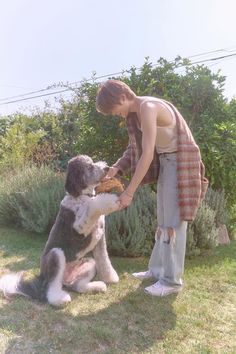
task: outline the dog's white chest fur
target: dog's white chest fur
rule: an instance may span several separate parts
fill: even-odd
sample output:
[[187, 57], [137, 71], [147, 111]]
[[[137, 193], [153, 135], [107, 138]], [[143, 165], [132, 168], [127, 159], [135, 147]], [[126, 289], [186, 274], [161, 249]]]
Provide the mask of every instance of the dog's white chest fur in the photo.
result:
[[93, 197], [83, 195], [77, 198], [74, 198], [69, 195], [65, 196], [65, 197], [61, 203], [61, 205], [73, 211], [75, 215], [75, 221], [73, 227], [77, 232], [86, 236], [91, 233], [98, 220], [101, 215], [107, 215], [119, 209], [118, 198], [115, 194], [104, 193]]

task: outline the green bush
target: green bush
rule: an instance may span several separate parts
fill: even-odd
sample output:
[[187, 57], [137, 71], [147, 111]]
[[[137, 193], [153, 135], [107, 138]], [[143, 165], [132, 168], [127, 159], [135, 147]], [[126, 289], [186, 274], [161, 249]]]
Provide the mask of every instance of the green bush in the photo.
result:
[[0, 188], [0, 224], [20, 227], [24, 229], [38, 233], [43, 233], [49, 230], [53, 223], [59, 207], [60, 202], [64, 194], [64, 178], [46, 166], [37, 167], [33, 165], [16, 171], [10, 176], [5, 176], [2, 180]]
[[213, 248], [213, 247], [217, 246], [218, 242], [218, 230], [216, 226], [215, 221], [216, 211], [212, 210], [207, 204], [207, 203], [203, 201], [200, 206], [197, 213], [195, 220], [189, 224], [188, 228], [187, 247], [187, 254], [198, 253], [198, 250], [207, 249]]
[[[0, 176], [1, 181], [0, 188], [0, 224], [20, 227], [24, 229], [38, 233], [48, 232], [54, 221], [61, 201], [64, 195], [64, 175], [56, 173], [47, 166], [43, 166], [39, 167], [32, 165], [16, 171], [9, 176]], [[130, 207], [124, 210], [109, 215], [106, 219], [107, 235], [108, 247], [111, 253], [124, 256], [133, 256], [150, 255], [154, 242], [154, 237], [157, 224], [156, 215], [156, 194], [150, 186], [144, 186], [138, 190]], [[189, 223], [187, 241], [187, 255], [198, 255], [202, 249], [208, 249], [217, 245], [218, 225], [224, 222], [225, 218], [224, 208], [225, 202], [223, 193], [209, 190], [205, 201], [201, 204], [194, 222]]]
[[215, 223], [218, 228], [221, 224], [225, 224], [227, 221], [226, 202], [225, 195], [224, 191], [214, 191], [214, 190], [210, 188], [209, 187], [205, 197], [205, 201], [210, 208], [215, 211]]
[[1, 170], [7, 170], [13, 168], [18, 168], [23, 167], [25, 163], [31, 159], [31, 155], [35, 148], [38, 144], [41, 139], [46, 135], [45, 131], [39, 127], [32, 129], [29, 125], [30, 118], [25, 117], [22, 115], [16, 117], [14, 122], [6, 128], [4, 135], [0, 135], [0, 166]]
[[[107, 217], [107, 229], [108, 247], [111, 253], [122, 256], [131, 256], [150, 255], [154, 242], [154, 237], [157, 224], [156, 217], [156, 193], [152, 191], [150, 187], [146, 186], [139, 189], [130, 207], [117, 213], [114, 213]], [[188, 224], [186, 252], [188, 256], [200, 254], [202, 249], [209, 249], [215, 247], [218, 242], [218, 225], [225, 220], [225, 216], [223, 208], [225, 202], [223, 192], [215, 192], [210, 190], [206, 199], [199, 207], [195, 220]]]
[[227, 227], [229, 234], [229, 235], [232, 240], [236, 240], [236, 204], [234, 204], [230, 209], [228, 213]]
[[191, 223], [189, 223], [187, 235], [187, 244], [186, 255], [195, 255], [200, 253], [202, 249], [207, 249], [215, 247], [218, 243], [218, 227], [222, 224], [226, 224], [228, 217], [226, 210], [226, 202], [225, 195], [224, 191], [214, 191], [213, 189], [209, 188], [206, 194], [206, 196], [199, 208], [195, 220]]
[[194, 228], [188, 225], [187, 233], [186, 250], [186, 255], [189, 256], [196, 256], [200, 254], [201, 252], [200, 248], [197, 247], [197, 242], [194, 231]]
[[155, 232], [157, 224], [156, 217], [156, 194], [151, 191], [150, 187], [146, 186], [139, 189], [135, 195], [133, 203], [127, 209], [111, 214], [106, 218], [107, 236], [108, 247], [111, 253], [113, 254], [125, 256], [132, 256], [149, 255], [153, 245]]

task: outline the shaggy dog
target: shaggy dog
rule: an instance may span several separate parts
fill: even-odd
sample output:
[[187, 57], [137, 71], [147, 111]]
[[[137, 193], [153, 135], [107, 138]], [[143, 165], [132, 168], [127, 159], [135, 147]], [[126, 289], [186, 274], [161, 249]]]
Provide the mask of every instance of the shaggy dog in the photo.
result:
[[[91, 158], [85, 155], [80, 155], [71, 159], [68, 164], [65, 186], [66, 194], [61, 203], [58, 215], [50, 233], [41, 258], [40, 267], [40, 275], [32, 280], [23, 280], [23, 272], [6, 275], [0, 278], [0, 288], [5, 295], [20, 294], [43, 302], [47, 302], [54, 306], [59, 306], [71, 301], [70, 295], [62, 289], [63, 285], [67, 288], [80, 293], [95, 292], [106, 292], [106, 283], [117, 283], [120, 279], [112, 266], [107, 252], [105, 234], [105, 216], [119, 209], [118, 199], [117, 195], [107, 193], [95, 195], [95, 188], [105, 176], [108, 169], [107, 165], [103, 162], [94, 163]], [[93, 251], [93, 258], [83, 258], [89, 251]], [[91, 281], [97, 273], [99, 281]]]

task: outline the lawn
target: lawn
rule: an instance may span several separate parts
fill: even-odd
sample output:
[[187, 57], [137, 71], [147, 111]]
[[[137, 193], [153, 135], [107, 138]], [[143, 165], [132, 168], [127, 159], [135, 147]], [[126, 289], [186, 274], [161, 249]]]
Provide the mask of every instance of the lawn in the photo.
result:
[[[27, 354], [60, 353], [67, 354], [94, 353], [174, 353], [236, 353], [236, 240], [228, 246], [220, 246], [212, 251], [192, 259], [186, 259], [185, 278], [185, 287], [183, 292], [178, 295], [173, 295], [163, 298], [152, 297], [144, 294], [143, 289], [151, 282], [147, 281], [143, 283], [131, 277], [133, 271], [145, 270], [148, 258], [138, 258], [134, 259], [113, 257], [112, 262], [120, 276], [119, 284], [108, 287], [107, 294], [81, 295], [72, 292], [72, 301], [67, 307], [60, 309], [55, 309], [47, 305], [30, 301], [25, 298], [19, 297], [9, 300], [0, 296], [0, 353], [23, 353]], [[36, 238], [31, 234], [26, 234], [12, 229], [0, 228], [0, 273], [25, 269], [30, 275], [37, 274], [40, 254], [44, 245], [44, 240]]]

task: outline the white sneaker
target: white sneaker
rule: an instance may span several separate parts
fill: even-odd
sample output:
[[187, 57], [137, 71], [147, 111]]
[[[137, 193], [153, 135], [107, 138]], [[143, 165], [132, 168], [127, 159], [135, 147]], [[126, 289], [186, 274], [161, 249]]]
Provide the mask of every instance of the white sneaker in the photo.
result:
[[154, 277], [151, 271], [149, 269], [148, 271], [133, 273], [132, 274], [134, 277], [140, 280], [142, 280], [154, 278]]
[[148, 287], [146, 287], [144, 291], [149, 294], [155, 296], [166, 296], [173, 293], [177, 293], [181, 291], [182, 290], [182, 286], [176, 287], [172, 287], [164, 285], [162, 285], [159, 281]]

